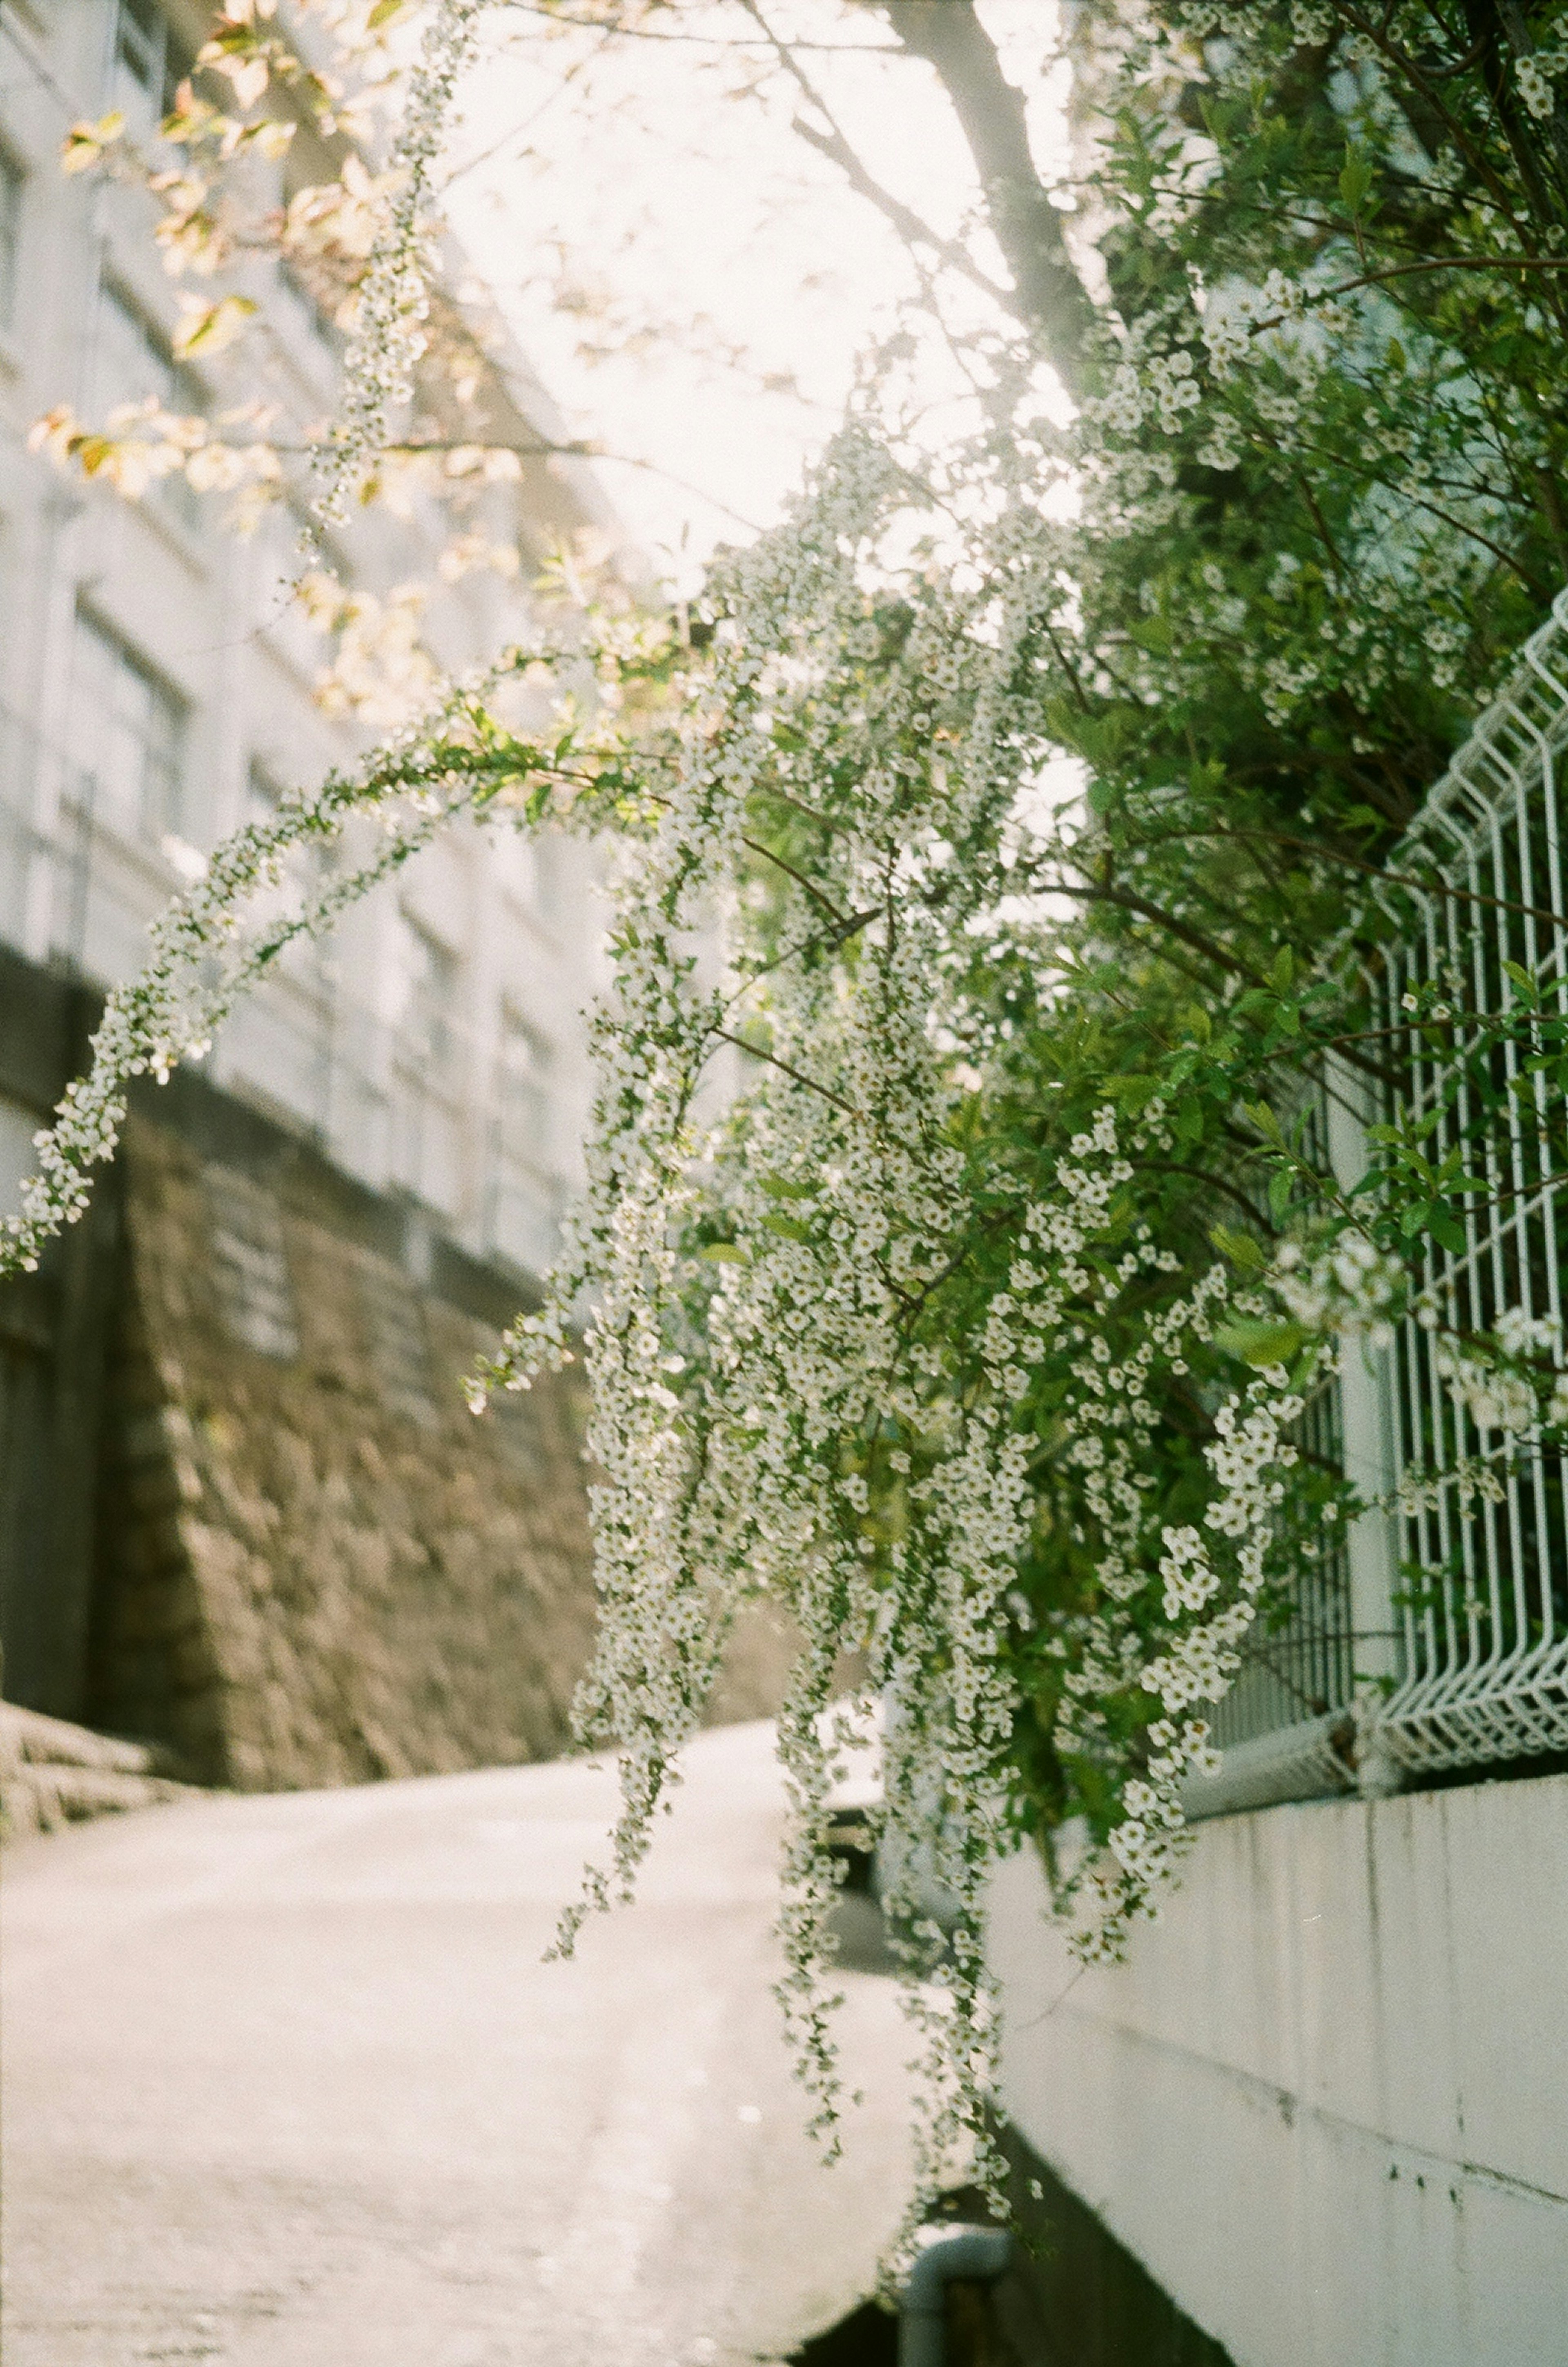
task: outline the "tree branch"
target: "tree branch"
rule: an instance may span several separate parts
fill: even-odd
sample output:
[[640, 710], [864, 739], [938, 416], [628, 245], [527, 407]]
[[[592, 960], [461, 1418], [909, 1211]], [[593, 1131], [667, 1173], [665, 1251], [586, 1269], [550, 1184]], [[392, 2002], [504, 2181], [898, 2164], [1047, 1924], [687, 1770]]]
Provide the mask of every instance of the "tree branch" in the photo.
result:
[[1003, 75], [998, 52], [979, 20], [974, 0], [873, 0], [907, 53], [922, 59], [935, 69], [972, 154], [987, 200], [990, 222], [1015, 284], [1017, 311], [1042, 339], [1046, 354], [1070, 392], [1081, 392], [1083, 354], [1096, 322], [1095, 309], [1067, 254], [1061, 214], [1042, 184], [1030, 149], [1024, 96]]
[[[919, 215], [874, 177], [855, 152], [819, 90], [792, 53], [796, 46], [774, 33], [758, 0], [739, 0], [739, 5], [753, 20], [787, 74], [829, 129], [821, 131], [797, 114], [792, 127], [797, 136], [837, 166], [858, 194], [880, 212], [908, 248], [925, 245], [951, 267], [960, 271], [1004, 306], [1009, 302], [1008, 292], [992, 281], [963, 247], [942, 237]], [[883, 53], [899, 54], [891, 44]]]

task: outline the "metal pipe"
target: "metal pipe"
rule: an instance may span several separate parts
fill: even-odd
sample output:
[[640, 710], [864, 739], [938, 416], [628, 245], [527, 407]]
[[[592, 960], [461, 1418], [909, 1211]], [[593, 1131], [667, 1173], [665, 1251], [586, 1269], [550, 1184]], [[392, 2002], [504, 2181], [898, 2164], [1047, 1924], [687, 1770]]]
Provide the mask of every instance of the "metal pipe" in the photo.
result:
[[898, 2367], [945, 2367], [947, 2353], [945, 2315], [946, 2288], [953, 2281], [992, 2283], [1005, 2272], [1010, 2260], [1011, 2238], [1005, 2229], [956, 2223], [921, 2230], [921, 2247], [900, 2293]]

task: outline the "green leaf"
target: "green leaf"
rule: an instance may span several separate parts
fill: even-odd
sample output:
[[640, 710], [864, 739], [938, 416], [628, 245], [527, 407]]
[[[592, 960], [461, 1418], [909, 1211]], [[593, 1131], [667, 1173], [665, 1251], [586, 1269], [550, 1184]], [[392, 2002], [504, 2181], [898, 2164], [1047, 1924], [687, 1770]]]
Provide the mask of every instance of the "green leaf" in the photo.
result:
[[765, 1229], [781, 1237], [802, 1243], [810, 1243], [812, 1237], [809, 1228], [797, 1220], [774, 1214], [766, 1214], [760, 1220]]
[[1177, 1113], [1175, 1127], [1175, 1135], [1179, 1148], [1186, 1148], [1201, 1139], [1203, 1128], [1203, 1105], [1197, 1096], [1191, 1094], [1183, 1097]]
[[1132, 1115], [1141, 1111], [1159, 1090], [1160, 1080], [1146, 1076], [1127, 1075], [1111, 1077], [1104, 1081], [1103, 1091]]
[[817, 1188], [814, 1184], [792, 1181], [774, 1174], [765, 1173], [758, 1177], [762, 1189], [773, 1197], [796, 1201], [813, 1199], [817, 1194]]
[[1292, 1188], [1292, 1176], [1288, 1169], [1280, 1169], [1271, 1178], [1268, 1191], [1268, 1203], [1271, 1216], [1277, 1224], [1282, 1221], [1291, 1202]]
[[1338, 177], [1338, 188], [1342, 200], [1352, 214], [1359, 214], [1373, 186], [1374, 175], [1371, 161], [1365, 152], [1348, 144], [1346, 163]]
[[1468, 1246], [1465, 1230], [1455, 1213], [1446, 1203], [1433, 1202], [1427, 1209], [1427, 1229], [1444, 1249], [1453, 1253], [1462, 1253]]
[[1292, 987], [1295, 974], [1295, 966], [1292, 949], [1288, 945], [1281, 947], [1276, 957], [1269, 972], [1269, 981], [1278, 993], [1284, 994]]
[[1217, 1224], [1211, 1228], [1209, 1237], [1214, 1247], [1238, 1265], [1250, 1272], [1261, 1272], [1267, 1264], [1266, 1253], [1260, 1244], [1250, 1235], [1235, 1231]]
[[1286, 1320], [1240, 1319], [1217, 1329], [1213, 1335], [1214, 1344], [1256, 1367], [1288, 1365], [1308, 1342], [1311, 1335], [1299, 1324]]
[[716, 1242], [704, 1247], [697, 1254], [703, 1259], [714, 1263], [750, 1263], [750, 1257], [739, 1246], [732, 1242]]

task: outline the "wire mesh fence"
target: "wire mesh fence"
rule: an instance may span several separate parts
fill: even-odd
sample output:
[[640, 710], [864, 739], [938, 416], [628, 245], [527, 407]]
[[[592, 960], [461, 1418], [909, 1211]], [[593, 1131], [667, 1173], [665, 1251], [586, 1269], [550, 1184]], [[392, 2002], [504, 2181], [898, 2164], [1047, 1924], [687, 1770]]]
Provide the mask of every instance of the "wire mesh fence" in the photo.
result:
[[1308, 1447], [1343, 1460], [1379, 1505], [1360, 1524], [1362, 1582], [1357, 1583], [1355, 1538], [1300, 1574], [1288, 1601], [1259, 1623], [1214, 1722], [1223, 1771], [1192, 1786], [1194, 1814], [1348, 1788], [1376, 1769], [1380, 1779], [1520, 1761], [1568, 1750], [1568, 1467], [1536, 1427], [1510, 1431], [1483, 1395], [1454, 1387], [1453, 1346], [1509, 1319], [1544, 1342], [1562, 1339], [1568, 1284], [1568, 1141], [1563, 1098], [1533, 1059], [1528, 1029], [1491, 1043], [1486, 1023], [1510, 1007], [1525, 977], [1549, 989], [1568, 977], [1563, 794], [1568, 758], [1568, 592], [1563, 593], [1389, 862], [1376, 895], [1389, 927], [1370, 978], [1375, 1012], [1393, 1055], [1369, 1116], [1425, 1122], [1427, 1154], [1435, 1167], [1456, 1148], [1470, 1188], [1455, 1194], [1450, 1245], [1427, 1240], [1420, 1278], [1432, 1315], [1403, 1322], [1371, 1386], [1336, 1385], [1308, 1412]]
[[[1451, 1038], [1411, 1023], [1401, 1037], [1407, 1082], [1391, 1108], [1427, 1121], [1432, 1162], [1456, 1148], [1476, 1189], [1455, 1195], [1461, 1241], [1426, 1244], [1424, 1278], [1442, 1330], [1403, 1324], [1390, 1365], [1392, 1486], [1399, 1548], [1400, 1681], [1379, 1715], [1384, 1746], [1406, 1769], [1442, 1769], [1568, 1749], [1568, 1468], [1533, 1429], [1503, 1454], [1506, 1427], [1452, 1385], [1443, 1342], [1493, 1331], [1502, 1318], [1561, 1340], [1568, 1245], [1568, 1173], [1562, 1095], [1533, 1059], [1529, 1035], [1483, 1048], [1484, 1020], [1507, 1008], [1525, 975], [1551, 987], [1568, 978], [1568, 905], [1564, 897], [1562, 776], [1568, 743], [1568, 599], [1559, 598], [1551, 623], [1529, 643], [1517, 674], [1422, 811], [1381, 899], [1397, 926], [1383, 953], [1378, 982], [1384, 1025], [1395, 1030], [1412, 1004], [1455, 1014]], [[1432, 894], [1406, 883], [1424, 857], [1449, 891]]]

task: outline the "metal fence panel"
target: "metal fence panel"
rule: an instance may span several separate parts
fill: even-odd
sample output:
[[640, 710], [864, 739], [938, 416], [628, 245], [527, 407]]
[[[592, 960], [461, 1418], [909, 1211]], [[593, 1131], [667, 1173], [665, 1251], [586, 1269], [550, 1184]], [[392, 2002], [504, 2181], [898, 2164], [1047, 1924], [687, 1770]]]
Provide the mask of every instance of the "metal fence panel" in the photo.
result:
[[[1356, 1584], [1356, 1540], [1299, 1578], [1289, 1603], [1250, 1637], [1240, 1674], [1214, 1719], [1222, 1772], [1191, 1785], [1188, 1808], [1195, 1816], [1341, 1789], [1467, 1766], [1484, 1767], [1568, 1750], [1568, 1466], [1531, 1431], [1504, 1457], [1497, 1425], [1479, 1422], [1439, 1364], [1439, 1333], [1408, 1319], [1371, 1386], [1349, 1374], [1309, 1413], [1314, 1448], [1343, 1455], [1360, 1486], [1385, 1504], [1359, 1523], [1361, 1557], [1385, 1571], [1378, 1585]], [[1563, 796], [1568, 757], [1568, 592], [1563, 593], [1389, 862], [1378, 896], [1393, 926], [1371, 983], [1382, 1021], [1404, 1056], [1404, 1086], [1385, 1093], [1378, 1116], [1430, 1117], [1433, 1163], [1459, 1142], [1482, 1189], [1462, 1195], [1463, 1246], [1450, 1250], [1427, 1241], [1421, 1277], [1448, 1332], [1488, 1332], [1509, 1308], [1563, 1329], [1568, 1201], [1554, 1090], [1516, 1041], [1491, 1057], [1484, 1109], [1412, 1015], [1406, 998], [1450, 1000], [1458, 1030], [1509, 1005], [1509, 962], [1548, 980], [1568, 979]]]

